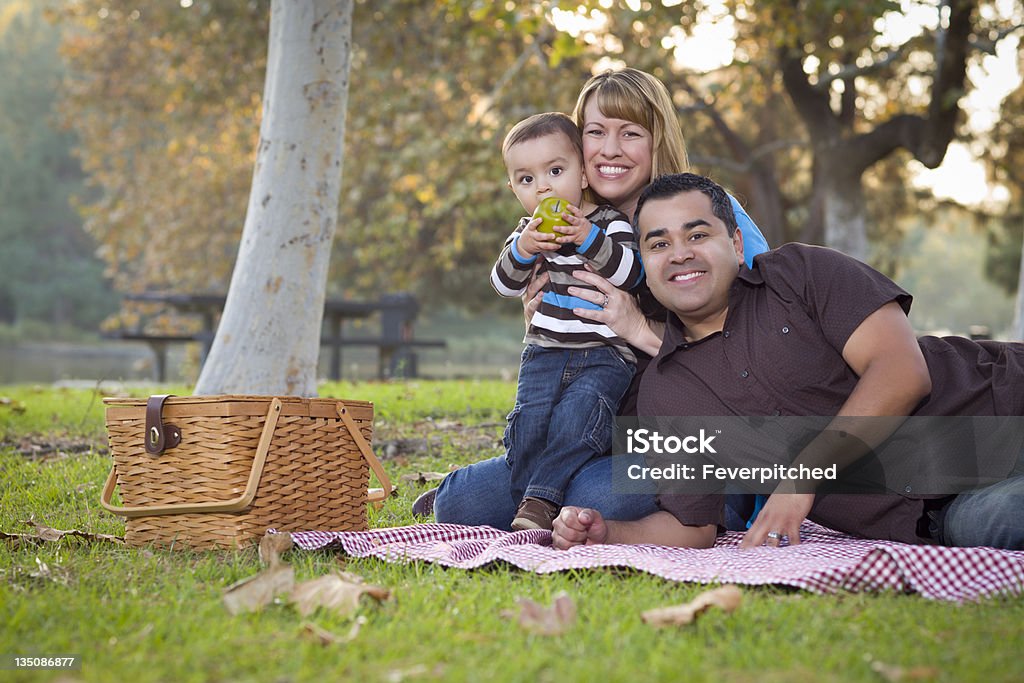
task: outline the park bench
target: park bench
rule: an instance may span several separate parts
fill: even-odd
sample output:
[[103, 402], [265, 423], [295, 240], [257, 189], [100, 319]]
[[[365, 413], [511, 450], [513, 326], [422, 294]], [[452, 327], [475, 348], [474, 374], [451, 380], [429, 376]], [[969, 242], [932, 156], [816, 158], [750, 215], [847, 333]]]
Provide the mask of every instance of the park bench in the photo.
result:
[[[321, 344], [328, 347], [330, 355], [329, 376], [334, 381], [342, 377], [342, 348], [348, 346], [369, 346], [378, 348], [378, 378], [418, 376], [416, 349], [427, 347], [441, 348], [447, 346], [445, 340], [427, 340], [414, 338], [414, 323], [419, 311], [419, 305], [414, 296], [408, 293], [387, 294], [375, 301], [362, 301], [333, 299], [325, 301], [322, 328]], [[202, 328], [199, 332], [179, 334], [147, 333], [142, 322], [137, 328], [106, 331], [102, 336], [112, 339], [143, 342], [149, 345], [155, 356], [155, 379], [160, 382], [166, 381], [168, 348], [171, 344], [197, 342], [201, 344], [200, 363], [204, 362], [214, 339], [217, 324], [225, 302], [225, 295], [143, 292], [124, 296], [127, 301], [162, 305], [183, 314], [201, 316]], [[345, 336], [345, 320], [371, 318], [379, 315], [379, 336]]]

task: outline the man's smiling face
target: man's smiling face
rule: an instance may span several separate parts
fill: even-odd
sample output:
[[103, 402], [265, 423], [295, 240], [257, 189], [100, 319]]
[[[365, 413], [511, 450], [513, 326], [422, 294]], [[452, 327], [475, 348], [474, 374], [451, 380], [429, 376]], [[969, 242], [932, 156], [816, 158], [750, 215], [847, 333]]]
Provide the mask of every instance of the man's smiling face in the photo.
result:
[[638, 218], [640, 250], [650, 288], [655, 297], [685, 324], [688, 338], [699, 339], [722, 329], [728, 308], [728, 292], [743, 261], [742, 233], [737, 229], [731, 237], [724, 222], [713, 214], [710, 197], [695, 189], [666, 198], [653, 199], [644, 203]]

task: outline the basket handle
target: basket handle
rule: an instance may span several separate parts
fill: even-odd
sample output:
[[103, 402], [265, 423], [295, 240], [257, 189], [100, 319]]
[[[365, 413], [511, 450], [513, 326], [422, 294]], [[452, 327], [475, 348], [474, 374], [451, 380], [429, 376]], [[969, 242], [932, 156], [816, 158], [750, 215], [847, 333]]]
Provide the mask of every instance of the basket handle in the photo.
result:
[[356, 445], [383, 487], [368, 489], [367, 502], [379, 502], [387, 498], [395, 489], [379, 460], [375, 455], [350, 415], [343, 402], [339, 402], [336, 407], [339, 416], [345, 424]]
[[[101, 495], [100, 502], [102, 506], [111, 512], [128, 518], [153, 515], [220, 512], [236, 512], [244, 509], [251, 504], [255, 496], [282, 406], [279, 398], [273, 398], [263, 428], [246, 488], [238, 498], [223, 502], [215, 501], [200, 503], [183, 503], [154, 506], [122, 507], [114, 506], [110, 502], [116, 483], [116, 467], [112, 467]], [[357, 440], [362, 439], [362, 435], [355, 431]]]

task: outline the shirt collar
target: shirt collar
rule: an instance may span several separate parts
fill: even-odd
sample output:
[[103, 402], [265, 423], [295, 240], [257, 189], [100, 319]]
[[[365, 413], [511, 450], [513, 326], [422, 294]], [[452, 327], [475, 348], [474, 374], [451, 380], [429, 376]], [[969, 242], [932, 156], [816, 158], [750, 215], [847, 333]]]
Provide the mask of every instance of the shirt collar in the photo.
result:
[[[717, 332], [697, 341], [691, 342], [686, 339], [684, 325], [677, 315], [670, 311], [667, 315], [666, 327], [661, 346], [654, 360], [655, 365], [659, 365], [677, 351], [684, 351], [694, 346], [702, 343], [721, 334]], [[748, 268], [745, 264], [740, 267], [736, 280], [731, 285], [729, 295], [729, 303], [730, 313], [738, 301], [747, 285], [756, 286], [762, 286], [764, 282], [763, 276], [755, 263], [755, 269]]]
[[[764, 283], [763, 275], [758, 266], [757, 259], [755, 261], [753, 270], [744, 264], [740, 267], [737, 277], [737, 281], [742, 281], [754, 285], [763, 285]], [[731, 291], [735, 291], [736, 287], [735, 281]]]

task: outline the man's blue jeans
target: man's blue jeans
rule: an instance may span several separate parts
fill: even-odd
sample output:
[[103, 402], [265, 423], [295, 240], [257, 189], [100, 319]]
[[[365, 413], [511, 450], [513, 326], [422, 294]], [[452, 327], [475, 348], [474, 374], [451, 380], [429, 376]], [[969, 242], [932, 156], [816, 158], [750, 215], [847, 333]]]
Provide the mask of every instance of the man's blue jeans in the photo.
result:
[[562, 506], [568, 483], [587, 462], [606, 453], [611, 447], [617, 408], [632, 379], [634, 367], [610, 346], [578, 349], [553, 349], [531, 344], [523, 350], [515, 406], [509, 415], [504, 437], [507, 461], [511, 469], [511, 499], [517, 505], [525, 496], [540, 498]]
[[962, 547], [987, 546], [1013, 550], [1024, 550], [1024, 454], [1023, 452], [1015, 468], [1008, 479], [975, 491], [959, 494], [932, 519], [937, 529], [932, 530], [936, 540], [944, 545]]
[[[511, 468], [505, 456], [499, 456], [463, 467], [450, 473], [440, 484], [433, 504], [436, 522], [476, 526], [484, 525], [508, 531], [515, 515], [518, 501], [514, 502], [509, 494], [511, 486]], [[619, 520], [637, 520], [659, 511], [654, 494], [625, 493], [613, 491], [612, 457], [598, 457], [587, 462], [574, 475], [565, 490], [563, 504], [599, 510], [606, 519]], [[637, 464], [644, 464], [644, 456], [636, 455]]]

